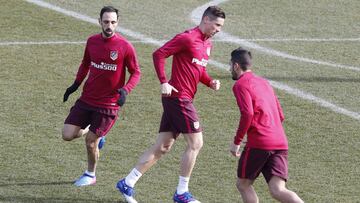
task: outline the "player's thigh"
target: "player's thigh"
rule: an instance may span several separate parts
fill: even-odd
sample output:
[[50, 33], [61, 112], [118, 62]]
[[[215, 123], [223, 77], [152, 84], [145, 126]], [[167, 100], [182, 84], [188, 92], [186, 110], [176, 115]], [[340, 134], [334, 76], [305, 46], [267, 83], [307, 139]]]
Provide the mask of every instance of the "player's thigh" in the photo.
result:
[[[71, 107], [69, 115], [67, 117], [64, 122], [64, 130], [66, 130], [66, 133], [72, 133], [70, 132], [76, 133], [78, 132], [75, 132], [81, 129], [85, 129], [90, 123], [91, 115], [92, 115], [92, 111], [87, 108], [87, 104], [79, 100], [77, 100], [74, 105], [75, 106]], [[70, 124], [71, 125], [80, 127], [80, 129], [66, 125], [66, 124]]]
[[76, 125], [70, 124], [64, 124], [62, 131], [62, 135], [64, 139], [71, 139], [76, 137], [76, 135], [77, 137], [79, 132], [81, 128], [81, 127]]
[[202, 131], [201, 128], [198, 115], [196, 110], [191, 101], [191, 100], [182, 99], [176, 98], [162, 98], [162, 102], [164, 111], [162, 119], [162, 123], [160, 127], [160, 132], [163, 131], [163, 132], [170, 131], [184, 133], [197, 133]]
[[268, 187], [271, 194], [277, 194], [281, 191], [284, 191], [286, 188], [286, 183], [284, 179], [280, 177], [276, 176], [272, 176], [269, 182], [268, 183]]
[[185, 141], [186, 139], [187, 145], [191, 148], [196, 149], [200, 149], [203, 145], [203, 136], [202, 132], [199, 132], [195, 133], [185, 133], [183, 134]]
[[114, 110], [108, 109], [108, 112], [106, 113], [99, 112], [95, 111], [93, 112], [91, 118], [91, 122], [89, 130], [95, 134], [99, 137], [106, 136], [106, 135], [110, 130], [115, 123], [118, 117], [117, 110]]
[[263, 169], [262, 172], [265, 178], [267, 183], [269, 183], [273, 176], [277, 176], [285, 181], [288, 179], [288, 151], [286, 150], [274, 150]]
[[259, 175], [263, 168], [267, 162], [269, 155], [270, 157], [270, 152], [265, 150], [256, 149], [245, 147], [241, 154], [238, 164], [237, 174], [238, 178], [242, 179], [246, 179], [255, 180]]
[[153, 149], [157, 151], [168, 152], [171, 148], [173, 145], [175, 141], [175, 136], [176, 138], [177, 134], [173, 132], [168, 131], [170, 132], [161, 132], [159, 133], [155, 143], [153, 146]]

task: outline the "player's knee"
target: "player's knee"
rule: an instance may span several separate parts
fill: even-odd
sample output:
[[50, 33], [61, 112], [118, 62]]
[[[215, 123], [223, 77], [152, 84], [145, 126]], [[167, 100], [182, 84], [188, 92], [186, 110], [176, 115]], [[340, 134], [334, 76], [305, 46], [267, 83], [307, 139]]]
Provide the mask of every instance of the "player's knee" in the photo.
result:
[[194, 151], [200, 151], [203, 146], [203, 142], [204, 141], [200, 140], [199, 141], [189, 144], [189, 148]]
[[96, 135], [94, 136], [86, 136], [85, 142], [86, 144], [87, 149], [91, 151], [96, 150], [97, 148], [97, 141], [96, 143], [97, 137], [95, 137]]
[[285, 192], [286, 188], [282, 188], [277, 186], [271, 186], [270, 188], [269, 186], [269, 191], [272, 197], [276, 199], [279, 199], [282, 195]]
[[238, 179], [237, 183], [236, 181], [236, 186], [239, 192], [243, 193], [244, 192], [248, 191], [251, 186], [252, 188], [252, 181], [245, 179]]
[[246, 190], [248, 186], [239, 181], [237, 181], [236, 184], [236, 186], [239, 192], [245, 191]]
[[62, 139], [66, 141], [70, 141], [74, 139], [74, 137], [73, 133], [68, 131], [69, 130], [63, 129], [62, 130]]
[[163, 145], [165, 146], [161, 146], [159, 152], [160, 150], [160, 154], [163, 155], [167, 153], [171, 150], [171, 145]]

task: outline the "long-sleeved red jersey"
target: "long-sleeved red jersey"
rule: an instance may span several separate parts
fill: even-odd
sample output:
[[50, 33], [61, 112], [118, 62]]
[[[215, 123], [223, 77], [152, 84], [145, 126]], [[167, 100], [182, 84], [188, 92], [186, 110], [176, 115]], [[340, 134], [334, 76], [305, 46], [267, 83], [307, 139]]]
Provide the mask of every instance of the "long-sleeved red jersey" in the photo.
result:
[[265, 79], [255, 75], [251, 71], [243, 74], [236, 82], [233, 87], [233, 92], [235, 96], [241, 113], [240, 120], [236, 136], [234, 138], [234, 144], [239, 145], [246, 133], [247, 135], [247, 147], [268, 150], [284, 150], [288, 149], [288, 142], [281, 122], [284, 120], [284, 115], [279, 102], [270, 84]]
[[[207, 73], [206, 69], [212, 46], [211, 42], [201, 31], [198, 26], [177, 35], [153, 53], [153, 60], [157, 75], [161, 83], [167, 82], [176, 88], [179, 92], [177, 93], [173, 91], [171, 97], [193, 99], [196, 92], [199, 81], [208, 86], [210, 86], [211, 78]], [[170, 80], [167, 81], [165, 70], [166, 57], [173, 56], [172, 71]]]
[[[140, 79], [140, 74], [141, 74], [135, 50], [133, 46], [124, 38], [117, 33], [115, 35], [109, 38], [105, 38], [99, 33], [88, 38], [83, 59], [76, 76], [76, 82], [81, 83], [88, 74], [88, 77], [84, 85], [82, 94], [80, 98], [84, 102], [97, 107], [116, 109], [118, 109], [117, 101], [119, 97], [117, 90], [120, 88], [124, 88], [129, 93], [138, 83]], [[126, 84], [125, 83], [126, 67], [130, 75], [130, 76]]]

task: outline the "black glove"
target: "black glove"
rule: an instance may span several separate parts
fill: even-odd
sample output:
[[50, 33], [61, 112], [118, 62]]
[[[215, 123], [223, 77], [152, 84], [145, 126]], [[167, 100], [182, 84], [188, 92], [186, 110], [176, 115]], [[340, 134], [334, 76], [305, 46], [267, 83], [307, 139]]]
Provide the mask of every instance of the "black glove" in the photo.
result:
[[63, 98], [63, 102], [65, 102], [69, 99], [68, 98], [70, 95], [71, 94], [77, 90], [80, 85], [81, 84], [75, 81], [71, 86], [67, 88], [64, 94]]
[[119, 99], [118, 99], [117, 103], [120, 107], [123, 106], [126, 100], [126, 98], [127, 94], [128, 94], [126, 90], [122, 88], [121, 87], [118, 91], [118, 92], [120, 95]]

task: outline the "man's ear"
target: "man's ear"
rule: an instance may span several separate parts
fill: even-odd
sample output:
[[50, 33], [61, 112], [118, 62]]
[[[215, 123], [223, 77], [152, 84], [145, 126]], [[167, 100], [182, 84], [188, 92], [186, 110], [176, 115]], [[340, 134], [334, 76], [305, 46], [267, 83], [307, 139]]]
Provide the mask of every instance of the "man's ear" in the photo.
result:
[[241, 69], [240, 64], [236, 62], [234, 64], [234, 69], [239, 70], [237, 69]]
[[205, 25], [210, 19], [209, 16], [204, 16], [202, 20]]
[[101, 18], [98, 18], [98, 21], [101, 26]]

